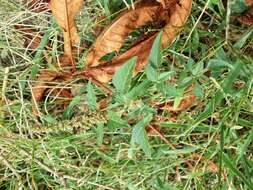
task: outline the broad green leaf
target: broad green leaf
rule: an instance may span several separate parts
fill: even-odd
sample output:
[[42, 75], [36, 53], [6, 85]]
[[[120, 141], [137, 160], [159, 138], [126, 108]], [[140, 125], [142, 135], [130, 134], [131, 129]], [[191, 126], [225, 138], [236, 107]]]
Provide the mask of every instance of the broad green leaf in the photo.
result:
[[87, 103], [90, 109], [92, 110], [96, 110], [97, 105], [97, 101], [95, 92], [92, 84], [91, 81], [89, 81], [87, 87]]
[[194, 96], [195, 95], [198, 97], [202, 98], [204, 96], [202, 87], [200, 86], [202, 85], [196, 84], [193, 89]]
[[196, 76], [198, 76], [203, 73], [204, 65], [204, 64], [202, 61], [200, 64], [199, 62], [193, 70], [192, 69], [192, 74]]
[[193, 81], [192, 77], [187, 77], [183, 78], [183, 79], [180, 83], [179, 88], [184, 88], [190, 85], [191, 83], [192, 85], [192, 79]]
[[148, 139], [145, 128], [151, 121], [154, 115], [150, 114], [147, 116], [142, 120], [135, 125], [132, 132], [131, 144], [135, 144], [134, 143], [138, 144], [145, 153], [147, 157], [151, 158], [151, 148], [149, 144]]
[[162, 56], [162, 45], [161, 47], [162, 32], [160, 32], [156, 38], [152, 46], [148, 61], [148, 63], [145, 67], [145, 72], [147, 76], [147, 78], [151, 81], [156, 82], [158, 81], [159, 73], [158, 69], [161, 64]]
[[242, 62], [238, 60], [235, 64], [234, 68], [230, 71], [229, 75], [227, 76], [223, 82], [222, 86], [225, 93], [229, 93], [228, 92], [231, 88], [235, 79], [239, 76], [240, 73], [244, 63], [242, 63]]
[[146, 80], [145, 80], [139, 84], [131, 89], [130, 92], [125, 95], [127, 99], [132, 100], [133, 100], [139, 96], [143, 95], [144, 93], [145, 95], [146, 90], [153, 84], [150, 81]]
[[122, 119], [117, 113], [113, 112], [109, 112], [108, 115], [108, 123], [107, 125], [110, 130], [112, 130], [122, 128], [129, 127], [129, 126], [128, 122]]
[[199, 115], [197, 119], [197, 123], [201, 121], [206, 119], [211, 116], [217, 106], [223, 98], [224, 97], [222, 92], [219, 90], [214, 96], [212, 100], [208, 103], [203, 112]]
[[207, 68], [210, 70], [220, 70], [226, 68], [231, 68], [231, 65], [226, 61], [219, 59], [210, 59], [208, 63]]
[[113, 77], [112, 82], [116, 89], [118, 93], [124, 94], [128, 92], [129, 91], [132, 78], [133, 74], [133, 70], [134, 70], [137, 58], [135, 57], [133, 57], [119, 68]]
[[174, 71], [167, 71], [169, 72], [164, 72], [159, 75], [158, 80], [161, 82], [167, 81], [168, 80], [177, 73]]

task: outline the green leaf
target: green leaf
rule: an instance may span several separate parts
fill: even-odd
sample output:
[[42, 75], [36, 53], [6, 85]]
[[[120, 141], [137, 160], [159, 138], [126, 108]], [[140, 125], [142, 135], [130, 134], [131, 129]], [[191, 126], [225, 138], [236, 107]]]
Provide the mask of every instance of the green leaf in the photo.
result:
[[145, 94], [146, 91], [152, 84], [149, 80], [145, 80], [139, 84], [131, 89], [130, 92], [125, 95], [125, 97], [129, 100], [133, 100], [139, 96], [140, 96], [144, 94]]
[[223, 156], [222, 156], [224, 164], [238, 177], [247, 185], [249, 189], [253, 189], [253, 185], [251, 181], [246, 178], [235, 166], [235, 165], [230, 159], [227, 154], [223, 153]]
[[97, 105], [97, 101], [95, 92], [92, 84], [91, 81], [89, 81], [87, 87], [87, 101], [88, 107], [92, 110], [96, 110]]
[[188, 154], [194, 152], [200, 148], [197, 147], [186, 147], [186, 148], [171, 150], [163, 151], [164, 154], [176, 155], [177, 154]]
[[45, 117], [43, 119], [46, 123], [53, 124], [57, 123], [57, 120], [51, 115], [45, 115]]
[[158, 78], [159, 81], [162, 82], [169, 80], [171, 77], [176, 75], [176, 72], [174, 71], [167, 71], [169, 72], [165, 72], [161, 73], [159, 77]]
[[132, 132], [131, 145], [135, 144], [134, 143], [138, 144], [145, 153], [147, 157], [151, 158], [151, 148], [148, 142], [148, 139], [145, 128], [151, 121], [154, 115], [150, 114], [147, 116], [142, 120], [135, 125]]
[[[32, 79], [36, 78], [37, 73], [38, 75], [39, 69], [39, 65], [41, 62], [43, 55], [43, 51], [46, 46], [47, 45], [50, 38], [51, 33], [53, 30], [54, 29], [50, 29], [46, 31], [45, 32], [41, 41], [37, 49], [36, 48], [36, 53], [34, 57], [34, 65], [32, 67], [31, 75]], [[53, 17], [50, 21], [51, 25], [54, 26], [54, 20]]]
[[225, 68], [233, 68], [232, 66], [228, 61], [220, 59], [212, 59], [210, 60], [209, 61], [207, 67], [210, 71], [211, 70], [219, 71]]
[[35, 79], [39, 71], [39, 64], [33, 64], [31, 70], [31, 75], [32, 79]]
[[239, 39], [233, 46], [233, 47], [237, 49], [241, 49], [244, 45], [249, 38], [250, 40], [250, 38], [252, 35], [253, 31], [253, 27], [252, 27], [240, 38]]
[[63, 115], [64, 119], [70, 119], [73, 113], [73, 111], [74, 107], [80, 103], [81, 101], [81, 96], [75, 96], [72, 100], [67, 108], [64, 112]]
[[241, 71], [243, 66], [243, 62], [242, 62], [238, 60], [235, 64], [234, 69], [233, 67], [233, 71], [232, 69], [229, 74], [225, 79], [222, 84], [223, 89], [225, 93], [229, 93], [228, 92], [231, 88], [235, 79], [238, 77]]
[[215, 109], [220, 103], [221, 101], [224, 97], [224, 93], [228, 93], [231, 88], [232, 85], [234, 80], [237, 78], [241, 71], [243, 63], [242, 63], [239, 61], [237, 61], [234, 68], [232, 69], [226, 78], [223, 82], [222, 84], [223, 90], [225, 92], [223, 92], [220, 90], [218, 90], [215, 94], [213, 98], [207, 105], [205, 109], [198, 117], [196, 121], [197, 121], [197, 123], [201, 121], [206, 119], [211, 116]]
[[232, 14], [241, 14], [246, 11], [247, 11], [248, 6], [247, 5], [245, 0], [234, 0], [233, 2], [232, 0], [231, 6], [231, 10]]
[[131, 80], [132, 80], [133, 70], [134, 70], [137, 58], [135, 57], [133, 57], [119, 68], [113, 77], [112, 82], [116, 89], [119, 93], [124, 94], [128, 92], [130, 88]]
[[203, 73], [204, 65], [204, 64], [202, 61], [200, 64], [199, 62], [193, 70], [192, 69], [192, 73], [194, 76], [198, 76]]
[[175, 97], [174, 101], [173, 108], [176, 109], [178, 108], [180, 104], [183, 99], [183, 97], [181, 96], [177, 96], [179, 97]]
[[193, 89], [194, 96], [195, 94], [196, 96], [201, 98], [204, 97], [203, 90], [201, 86], [202, 85], [196, 84], [194, 88]]
[[107, 124], [109, 129], [112, 130], [122, 128], [129, 127], [129, 126], [128, 122], [122, 119], [117, 113], [113, 112], [109, 112], [108, 115], [108, 124]]
[[96, 150], [96, 153], [104, 160], [111, 164], [117, 164], [117, 161], [111, 157], [104, 153], [98, 150]]
[[242, 158], [244, 154], [245, 153], [246, 153], [248, 147], [253, 140], [253, 128], [252, 128], [247, 138], [244, 143], [241, 147], [240, 151], [239, 152], [238, 160]]
[[161, 64], [162, 58], [162, 45], [161, 47], [162, 32], [160, 32], [156, 38], [152, 46], [148, 61], [148, 63], [145, 67], [145, 72], [147, 76], [147, 77], [150, 81], [157, 82], [159, 76], [158, 69]]

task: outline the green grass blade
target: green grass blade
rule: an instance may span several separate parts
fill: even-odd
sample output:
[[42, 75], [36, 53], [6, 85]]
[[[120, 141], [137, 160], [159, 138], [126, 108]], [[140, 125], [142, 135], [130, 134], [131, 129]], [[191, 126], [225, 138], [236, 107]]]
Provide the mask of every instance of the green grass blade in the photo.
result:
[[238, 177], [247, 185], [249, 189], [253, 189], [253, 185], [251, 181], [246, 178], [235, 166], [235, 165], [230, 159], [227, 154], [223, 153], [223, 161], [226, 166]]

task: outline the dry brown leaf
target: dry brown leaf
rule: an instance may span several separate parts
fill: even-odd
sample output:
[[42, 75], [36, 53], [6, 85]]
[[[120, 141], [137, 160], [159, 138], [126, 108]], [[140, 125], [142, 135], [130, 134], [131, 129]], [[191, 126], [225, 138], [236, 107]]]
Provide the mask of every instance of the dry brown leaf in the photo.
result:
[[64, 32], [64, 53], [72, 59], [72, 44], [76, 44], [80, 42], [80, 38], [78, 34], [76, 24], [74, 20], [74, 19], [76, 15], [81, 9], [83, 5], [83, 0], [51, 0], [49, 6], [51, 10], [59, 25], [60, 25]]
[[34, 86], [32, 88], [32, 92], [34, 100], [38, 102], [39, 101], [43, 98], [45, 92], [48, 87], [49, 83], [53, 81], [57, 78], [58, 74], [58, 73], [54, 71], [44, 70], [45, 71], [41, 71]]
[[[79, 12], [82, 6], [83, 2], [82, 0], [50, 0], [50, 8], [58, 23], [63, 28], [64, 34], [64, 55], [59, 58], [60, 65], [57, 65], [61, 68], [65, 68], [67, 66], [72, 64], [73, 70], [75, 70], [75, 65], [73, 57], [72, 48], [72, 43], [78, 43], [80, 39], [78, 35], [77, 30], [74, 19], [75, 15]], [[52, 71], [45, 70], [40, 73], [37, 80], [40, 81], [32, 87], [33, 101], [33, 109], [35, 114], [39, 112], [37, 102], [41, 101], [45, 94], [48, 90], [50, 86], [55, 86], [57, 85], [50, 82], [61, 82], [67, 80], [72, 77], [72, 73]], [[58, 89], [52, 88], [54, 89], [49, 92], [57, 95], [57, 97], [64, 97], [68, 98], [72, 97], [71, 92], [67, 89], [62, 88]]]
[[251, 0], [245, 0], [246, 4], [248, 7], [253, 6], [253, 1]]
[[[32, 90], [32, 94], [33, 110], [36, 115], [38, 113], [37, 106], [36, 106], [38, 102], [40, 102], [43, 98], [46, 92], [50, 87], [51, 86], [56, 86], [53, 82], [61, 81], [65, 81], [71, 78], [71, 75], [66, 73], [59, 73], [55, 71], [46, 70], [42, 70], [44, 71], [41, 71], [37, 79], [37, 81], [34, 86], [33, 84]], [[61, 93], [58, 93], [62, 96], [69, 94], [64, 89], [62, 93], [61, 91], [62, 89], [57, 90]]]
[[19, 31], [20, 31], [23, 36], [24, 40], [24, 47], [28, 49], [29, 50], [33, 50], [37, 49], [40, 43], [43, 36], [44, 35], [34, 29], [27, 27], [23, 25], [15, 25], [15, 28]]
[[119, 51], [123, 44], [125, 39], [129, 34], [129, 33], [138, 28], [150, 22], [155, 22], [158, 18], [158, 12], [162, 13], [160, 4], [151, 4], [144, 6], [136, 7], [136, 9], [127, 11], [120, 15], [114, 22], [104, 29], [104, 30], [98, 37], [96, 41], [93, 46], [93, 48], [88, 55], [86, 63], [89, 66], [95, 66], [100, 65], [100, 59], [105, 55], [111, 52], [115, 51]]
[[[92, 77], [101, 82], [105, 83], [111, 80], [113, 75], [120, 65], [124, 64], [126, 60], [127, 60], [134, 56], [138, 57], [136, 66], [135, 73], [139, 72], [147, 62], [149, 53], [153, 43], [157, 35], [157, 33], [146, 39], [137, 44], [133, 45], [129, 50], [122, 54], [113, 58], [110, 62], [105, 63], [100, 61], [101, 57], [108, 53], [112, 51], [118, 51], [122, 45], [125, 38], [130, 32], [137, 28], [146, 24], [151, 21], [158, 22], [166, 21], [166, 24], [163, 29], [162, 46], [165, 47], [169, 44], [173, 42], [178, 33], [186, 22], [191, 10], [192, 0], [180, 0], [176, 1], [170, 1], [170, 6], [166, 6], [166, 9], [163, 9], [162, 6], [154, 5], [147, 5], [138, 9], [127, 12], [121, 16], [107, 28], [105, 30], [98, 38], [93, 48], [89, 54], [87, 58], [87, 65], [90, 66], [105, 65], [93, 68], [87, 69], [86, 74]], [[118, 43], [113, 43], [116, 41]]]
[[185, 110], [193, 106], [196, 101], [196, 96], [194, 95], [190, 95], [186, 97], [181, 101], [179, 106], [175, 108], [173, 105], [173, 102], [169, 102], [165, 104], [162, 106], [160, 106], [160, 109], [165, 109], [170, 111], [171, 112], [176, 112], [174, 113], [179, 112]]

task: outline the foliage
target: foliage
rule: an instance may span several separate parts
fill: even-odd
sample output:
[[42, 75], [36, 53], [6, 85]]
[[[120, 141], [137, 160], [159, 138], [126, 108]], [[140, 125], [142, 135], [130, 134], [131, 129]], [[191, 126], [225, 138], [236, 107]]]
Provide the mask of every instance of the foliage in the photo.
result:
[[[61, 63], [67, 62], [64, 58], [63, 42], [60, 29], [47, 11], [35, 12], [18, 1], [1, 0], [0, 12], [0, 80], [1, 97], [0, 102], [0, 189], [50, 189], [163, 189], [252, 189], [253, 180], [252, 175], [253, 162], [252, 157], [253, 124], [252, 101], [253, 51], [252, 28], [238, 23], [238, 17], [221, 1], [194, 1], [191, 16], [174, 43], [161, 50], [161, 33], [155, 38], [144, 69], [137, 72], [132, 68], [137, 64], [136, 57], [117, 67], [116, 73], [112, 76], [112, 83], [102, 86], [90, 79], [78, 77], [72, 78], [59, 72], [61, 68], [57, 66], [61, 58]], [[81, 44], [96, 41], [91, 36], [99, 25], [110, 23], [117, 14], [119, 1], [99, 1], [85, 1], [86, 8], [82, 10], [76, 21], [81, 39]], [[75, 45], [72, 51], [78, 70], [84, 68], [84, 61], [89, 50]], [[32, 96], [31, 89], [36, 83], [38, 88], [43, 88], [43, 93], [39, 94], [42, 101], [32, 106]], [[44, 33], [36, 49], [24, 45], [24, 35], [31, 44], [42, 33]], [[49, 70], [36, 81], [34, 77], [41, 68]], [[14, 27], [17, 25], [31, 26], [29, 33], [32, 39], [28, 35], [28, 31]], [[147, 27], [143, 33], [152, 33], [156, 28]], [[38, 116], [34, 115], [33, 108], [39, 108]], [[127, 5], [131, 7], [131, 1], [126, 1]], [[122, 0], [120, 6], [126, 5]], [[106, 93], [105, 88], [112, 93]], [[44, 78], [51, 79], [46, 82]]]

